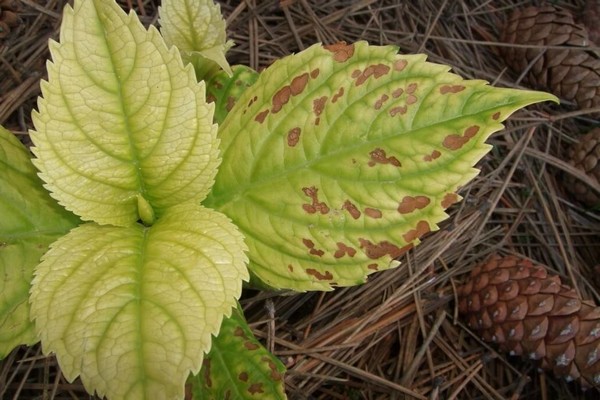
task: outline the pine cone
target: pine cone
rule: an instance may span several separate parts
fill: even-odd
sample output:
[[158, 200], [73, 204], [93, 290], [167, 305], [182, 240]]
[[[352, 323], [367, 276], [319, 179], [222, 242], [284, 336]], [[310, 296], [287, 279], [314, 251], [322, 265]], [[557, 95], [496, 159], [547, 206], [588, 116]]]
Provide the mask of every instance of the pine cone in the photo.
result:
[[[568, 162], [572, 165], [581, 170], [600, 187], [600, 128], [596, 128], [582, 136], [579, 141], [568, 150]], [[571, 175], [565, 173], [564, 178], [566, 189], [574, 195], [576, 199], [590, 207], [600, 206], [600, 194], [595, 190]]]
[[480, 333], [485, 341], [496, 343], [505, 351], [539, 361], [541, 368], [553, 371], [556, 376], [563, 377], [568, 381], [577, 380], [585, 387], [600, 386], [600, 308], [587, 301], [581, 301], [574, 290], [563, 284], [558, 276], [550, 275], [543, 266], [533, 265], [531, 261], [511, 256], [506, 257], [494, 256], [486, 262], [474, 268], [470, 278], [459, 290], [459, 311], [466, 316], [469, 326]]
[[7, 37], [11, 30], [19, 24], [20, 20], [18, 16], [18, 3], [14, 0], [0, 0], [0, 39]]
[[[511, 44], [541, 47], [523, 47], [513, 46], [501, 47], [500, 51], [509, 67], [519, 74], [527, 70], [526, 80], [535, 88], [552, 91], [556, 95], [566, 100], [573, 101], [581, 108], [600, 107], [600, 55], [584, 49], [590, 45], [587, 31], [584, 26], [577, 24], [569, 11], [551, 6], [544, 7], [532, 7], [514, 11], [506, 23], [501, 35], [500, 41]], [[564, 46], [564, 48], [543, 48], [546, 46]]]
[[600, 0], [588, 0], [584, 8], [582, 19], [582, 21], [586, 28], [588, 32], [589, 38], [596, 46], [600, 46]]

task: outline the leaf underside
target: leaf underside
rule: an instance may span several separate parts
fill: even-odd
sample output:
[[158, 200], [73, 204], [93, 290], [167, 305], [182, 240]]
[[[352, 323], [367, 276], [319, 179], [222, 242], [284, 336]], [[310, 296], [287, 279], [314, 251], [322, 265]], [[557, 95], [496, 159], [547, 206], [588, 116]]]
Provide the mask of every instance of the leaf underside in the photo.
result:
[[42, 96], [38, 102], [39, 112], [32, 113], [35, 131], [30, 132], [34, 145], [35, 162], [48, 189], [61, 204], [81, 217], [101, 224], [130, 225], [139, 219], [137, 207], [139, 195], [145, 198], [158, 217], [170, 206], [187, 201], [201, 201], [210, 189], [219, 162], [216, 126], [212, 124], [214, 106], [205, 103], [205, 85], [197, 83], [191, 65], [184, 69], [181, 58], [176, 49], [168, 50], [156, 28], [145, 30], [134, 13], [126, 15], [114, 1], [91, 0], [76, 0], [73, 9], [69, 6], [65, 8], [59, 43], [51, 42], [50, 47], [53, 61], [48, 64], [48, 82], [42, 82]]
[[233, 224], [222, 214], [198, 205], [188, 203], [172, 207], [150, 228], [138, 224], [130, 227], [101, 226], [94, 223], [82, 225], [52, 244], [36, 269], [31, 294], [31, 308], [45, 353], [55, 352], [65, 377], [70, 381], [80, 375], [87, 390], [115, 399], [127, 398], [136, 399], [181, 398], [186, 378], [200, 369], [204, 353], [211, 348], [211, 335], [217, 334], [224, 315], [228, 316], [241, 292], [242, 280], [247, 280], [243, 239]]
[[16, 346], [22, 344], [33, 344], [38, 340], [33, 329], [33, 324], [30, 320], [29, 295], [30, 284], [33, 277], [33, 270], [50, 243], [76, 225], [78, 220], [74, 215], [59, 207], [43, 188], [41, 180], [36, 176], [37, 172], [31, 162], [29, 153], [13, 134], [0, 127], [0, 216], [0, 292], [0, 360], [4, 357]]
[[278, 358], [265, 349], [255, 337], [244, 318], [241, 308], [237, 307], [229, 318], [224, 319], [219, 334], [213, 341], [211, 350], [204, 359], [202, 368], [199, 374], [190, 378], [189, 382], [193, 384], [193, 398], [198, 400], [245, 399], [286, 399], [283, 377], [285, 372], [285, 368]]
[[214, 187], [204, 204], [225, 212], [244, 231], [250, 250], [250, 269], [254, 276], [271, 287], [301, 290], [323, 290], [362, 283], [370, 273], [391, 267], [391, 261], [418, 244], [421, 236], [438, 228], [438, 223], [448, 217], [444, 210], [460, 199], [456, 192], [479, 172], [472, 166], [490, 150], [484, 140], [503, 127], [501, 123], [514, 111], [529, 104], [555, 98], [544, 93], [490, 87], [484, 81], [468, 81], [448, 72], [449, 67], [426, 62], [424, 55], [400, 55], [394, 46], [378, 47], [359, 42], [351, 45], [314, 46], [300, 53], [280, 60], [261, 73], [257, 82], [240, 97], [220, 128], [223, 159]]

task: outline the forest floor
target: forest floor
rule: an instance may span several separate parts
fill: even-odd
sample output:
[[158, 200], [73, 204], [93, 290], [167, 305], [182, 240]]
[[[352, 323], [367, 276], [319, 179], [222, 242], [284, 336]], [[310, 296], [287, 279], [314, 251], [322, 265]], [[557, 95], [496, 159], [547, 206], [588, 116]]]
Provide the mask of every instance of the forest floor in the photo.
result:
[[[456, 289], [473, 267], [495, 253], [521, 255], [546, 266], [585, 298], [600, 304], [600, 291], [595, 269], [600, 251], [600, 214], [580, 204], [565, 190], [564, 177], [575, 172], [565, 160], [567, 148], [599, 122], [590, 113], [566, 102], [559, 106], [548, 103], [532, 106], [513, 115], [506, 124], [506, 129], [493, 135], [489, 142], [494, 148], [477, 166], [482, 172], [459, 192], [464, 200], [448, 210], [450, 217], [437, 231], [427, 235], [422, 244], [402, 257], [400, 267], [372, 275], [366, 285], [323, 292], [297, 294], [247, 291], [241, 301], [254, 332], [287, 366], [286, 385], [289, 399], [572, 399], [597, 398], [597, 390], [583, 391], [575, 383], [567, 383], [537, 369], [534, 364], [502, 353], [480, 341], [457, 314]], [[229, 35], [237, 45], [227, 54], [231, 64], [245, 64], [260, 70], [281, 57], [304, 49], [315, 43], [365, 40], [375, 45], [397, 45], [402, 53], [427, 53], [429, 61], [451, 65], [454, 72], [466, 78], [486, 80], [498, 87], [527, 87], [520, 75], [511, 72], [498, 54], [499, 29], [512, 10], [543, 1], [424, 0], [420, 1], [384, 0], [232, 0], [219, 2], [227, 22]], [[39, 80], [45, 77], [48, 38], [57, 40], [64, 0], [16, 0], [20, 21], [0, 43], [0, 124], [21, 137], [27, 144], [27, 132], [32, 126], [30, 114], [40, 93]], [[18, 348], [0, 363], [0, 392], [8, 399], [90, 399], [78, 380], [69, 384], [60, 374], [54, 358], [42, 356], [40, 346]], [[157, 25], [158, 0], [118, 0], [126, 8], [134, 8], [144, 23]], [[572, 11], [576, 17], [582, 12], [583, 0], [551, 2]]]

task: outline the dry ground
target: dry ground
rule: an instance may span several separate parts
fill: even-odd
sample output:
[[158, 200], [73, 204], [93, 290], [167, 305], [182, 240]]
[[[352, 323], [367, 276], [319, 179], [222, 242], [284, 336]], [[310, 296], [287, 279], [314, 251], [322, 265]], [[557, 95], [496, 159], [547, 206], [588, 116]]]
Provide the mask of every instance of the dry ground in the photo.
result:
[[[599, 398], [595, 389], [584, 393], [574, 384], [569, 384], [537, 371], [534, 365], [499, 353], [479, 341], [456, 315], [455, 289], [473, 266], [494, 252], [523, 255], [545, 265], [577, 289], [585, 299], [599, 300], [593, 273], [600, 250], [600, 214], [585, 208], [565, 192], [561, 177], [573, 172], [562, 159], [568, 145], [577, 141], [580, 134], [596, 124], [589, 111], [578, 111], [568, 103], [560, 106], [544, 104], [516, 113], [507, 124], [507, 129], [492, 136], [493, 151], [478, 165], [482, 174], [460, 192], [466, 199], [451, 209], [451, 218], [404, 258], [400, 268], [374, 275], [366, 285], [329, 292], [286, 295], [247, 291], [242, 302], [256, 334], [289, 366], [286, 382], [290, 399], [546, 399]], [[496, 52], [498, 27], [512, 8], [544, 3], [536, 1], [433, 0], [415, 1], [389, 0], [233, 0], [220, 2], [236, 47], [229, 52], [231, 62], [262, 68], [281, 56], [304, 49], [315, 42], [367, 40], [374, 44], [396, 44], [404, 52], [427, 52], [431, 61], [449, 64], [462, 76], [487, 80], [498, 86], [520, 87], [520, 78], [508, 71]], [[6, 39], [0, 39], [0, 123], [26, 140], [26, 131], [31, 126], [30, 113], [39, 92], [38, 81], [44, 74], [47, 38], [56, 38], [64, 0], [15, 0], [19, 5], [22, 22]], [[54, 359], [43, 357], [38, 346], [16, 350], [0, 364], [0, 398], [88, 399], [79, 382], [67, 383], [58, 372]], [[137, 9], [146, 24], [156, 24], [156, 0], [120, 0], [124, 7]], [[578, 13], [584, 0], [552, 1]]]

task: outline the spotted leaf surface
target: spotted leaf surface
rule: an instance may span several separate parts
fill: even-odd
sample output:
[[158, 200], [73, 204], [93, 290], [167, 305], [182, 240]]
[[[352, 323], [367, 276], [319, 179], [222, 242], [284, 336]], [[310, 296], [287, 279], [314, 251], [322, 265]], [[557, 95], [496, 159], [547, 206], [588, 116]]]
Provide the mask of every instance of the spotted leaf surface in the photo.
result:
[[151, 207], [158, 218], [170, 206], [186, 201], [202, 201], [212, 184], [219, 160], [216, 127], [213, 123], [213, 106], [206, 103], [204, 84], [197, 84], [192, 66], [184, 68], [180, 55], [175, 49], [168, 50], [156, 28], [145, 30], [134, 13], [126, 15], [114, 1], [96, 0], [76, 0], [73, 8], [66, 6], [61, 28], [60, 43], [50, 42], [52, 62], [48, 64], [48, 82], [42, 82], [42, 96], [38, 102], [39, 112], [32, 113], [35, 129], [30, 135], [34, 143], [35, 165], [39, 168], [46, 187], [61, 204], [81, 217], [101, 224], [130, 225], [140, 218], [138, 204]]
[[227, 114], [231, 111], [238, 100], [245, 90], [251, 86], [257, 79], [259, 74], [251, 68], [243, 65], [236, 65], [232, 67], [232, 75], [230, 76], [224, 71], [217, 72], [207, 83], [207, 101], [215, 102], [215, 110], [214, 114], [215, 122], [221, 124], [224, 120]]
[[285, 371], [283, 364], [272, 354], [266, 350], [254, 336], [243, 316], [242, 312], [239, 307], [233, 311], [231, 317], [224, 319], [219, 335], [214, 339], [211, 350], [204, 359], [202, 368], [199, 374], [190, 379], [193, 389], [193, 398], [198, 400], [245, 399], [286, 399], [283, 379]]
[[176, 46], [182, 53], [185, 60], [197, 63], [215, 63], [224, 70], [227, 74], [231, 75], [232, 71], [225, 57], [225, 52], [233, 45], [233, 41], [228, 41], [226, 35], [226, 23], [220, 11], [220, 6], [212, 0], [163, 0], [159, 9], [161, 32], [167, 44]]
[[458, 200], [457, 190], [476, 175], [475, 163], [490, 150], [484, 140], [503, 127], [501, 123], [514, 111], [529, 104], [556, 98], [546, 93], [494, 88], [481, 81], [469, 81], [449, 72], [449, 67], [426, 62], [424, 55], [400, 55], [394, 46], [378, 47], [359, 42], [349, 45], [315, 46], [277, 62], [261, 73], [257, 82], [243, 94], [220, 128], [223, 162], [206, 204], [224, 211], [245, 233], [250, 250], [250, 272], [269, 286], [302, 290], [326, 290], [332, 287], [359, 284], [371, 272], [389, 268], [392, 260], [419, 243], [420, 237], [438, 228], [438, 223], [447, 217], [445, 209]]
[[148, 228], [140, 224], [128, 227], [119, 227], [89, 223], [76, 228], [53, 244], [36, 270], [31, 293], [31, 310], [45, 353], [54, 352], [65, 376], [70, 381], [80, 375], [87, 390], [112, 399], [162, 399], [183, 398], [185, 381], [190, 372], [197, 373], [202, 365], [203, 353], [210, 349], [212, 335], [217, 334], [224, 315], [229, 316], [241, 292], [242, 279], [247, 279], [245, 248], [241, 234], [223, 214], [191, 203], [170, 207], [153, 226]]
[[30, 320], [29, 299], [30, 284], [33, 277], [33, 270], [50, 243], [76, 225], [78, 220], [74, 215], [61, 208], [42, 187], [42, 181], [36, 176], [37, 171], [31, 163], [29, 153], [13, 134], [0, 127], [0, 216], [0, 292], [0, 360], [16, 346], [22, 344], [33, 344], [38, 340], [34, 332], [33, 325]]

